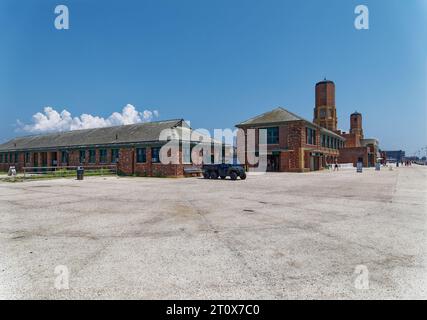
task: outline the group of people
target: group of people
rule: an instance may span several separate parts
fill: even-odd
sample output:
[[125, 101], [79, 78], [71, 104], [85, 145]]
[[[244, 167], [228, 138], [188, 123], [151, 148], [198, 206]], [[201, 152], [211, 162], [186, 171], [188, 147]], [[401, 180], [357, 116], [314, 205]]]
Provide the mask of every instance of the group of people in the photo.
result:
[[401, 166], [412, 166], [412, 161], [408, 160], [403, 161], [402, 159], [400, 162], [398, 160], [396, 163], [396, 167], [399, 167], [399, 163], [400, 163]]

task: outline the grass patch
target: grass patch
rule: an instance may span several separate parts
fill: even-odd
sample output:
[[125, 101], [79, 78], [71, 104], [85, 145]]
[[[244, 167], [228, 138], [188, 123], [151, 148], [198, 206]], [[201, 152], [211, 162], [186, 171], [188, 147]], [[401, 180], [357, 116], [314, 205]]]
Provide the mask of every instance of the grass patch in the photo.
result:
[[[32, 175], [27, 175], [24, 179], [24, 175], [20, 175], [15, 177], [8, 177], [0, 178], [0, 181], [7, 182], [20, 182], [32, 180], [58, 179], [63, 178], [77, 178], [77, 174], [75, 170], [60, 169], [56, 171], [40, 174]], [[85, 177], [98, 176], [112, 176], [116, 175], [116, 174], [107, 169], [98, 169], [92, 170], [85, 171], [84, 175]]]

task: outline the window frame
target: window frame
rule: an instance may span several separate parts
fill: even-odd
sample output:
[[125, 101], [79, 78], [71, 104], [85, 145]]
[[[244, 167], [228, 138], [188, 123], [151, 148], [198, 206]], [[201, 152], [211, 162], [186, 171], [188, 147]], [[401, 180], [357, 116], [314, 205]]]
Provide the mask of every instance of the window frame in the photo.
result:
[[[96, 149], [89, 149], [88, 152], [89, 154], [88, 159], [88, 163], [91, 164], [96, 164]], [[93, 151], [93, 155], [92, 153]]]
[[119, 150], [121, 149], [116, 148], [112, 148], [110, 154], [111, 159], [111, 163], [114, 163], [112, 164], [118, 163], [119, 159]]
[[[275, 127], [269, 127], [259, 128], [262, 130], [266, 130], [267, 145], [275, 145], [279, 144], [280, 139], [279, 138], [279, 127], [277, 126], [273, 126]], [[276, 132], [277, 133], [276, 135], [272, 134], [272, 132]]]
[[[140, 163], [139, 164], [143, 163], [147, 163], [147, 148], [143, 147], [141, 148], [136, 148], [136, 163]], [[140, 151], [144, 151], [140, 154], [139, 153]], [[141, 155], [142, 159], [140, 157]]]
[[[158, 147], [151, 147], [151, 163], [160, 163], [160, 149], [162, 148]], [[157, 157], [158, 158], [154, 157], [155, 152], [153, 151], [155, 150], [159, 150], [156, 153], [157, 153]], [[156, 158], [156, 162], [155, 160]]]
[[[68, 151], [64, 150], [62, 150], [61, 153], [61, 164], [65, 164], [64, 163], [68, 164], [69, 162], [69, 155]], [[67, 161], [64, 161], [64, 154], [65, 156], [65, 160]]]
[[316, 137], [317, 131], [314, 129], [310, 127], [306, 127], [306, 144], [309, 145], [316, 145]]
[[81, 164], [86, 162], [86, 150], [79, 150], [79, 163], [81, 163]]
[[99, 151], [99, 163], [104, 164], [108, 162], [108, 153], [107, 149], [103, 149], [105, 148], [97, 150]]

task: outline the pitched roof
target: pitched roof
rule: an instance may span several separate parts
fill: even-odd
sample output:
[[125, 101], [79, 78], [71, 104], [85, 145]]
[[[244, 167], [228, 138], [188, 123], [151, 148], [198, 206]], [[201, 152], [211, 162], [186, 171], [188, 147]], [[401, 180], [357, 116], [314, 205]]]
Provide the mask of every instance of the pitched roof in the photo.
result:
[[297, 115], [281, 107], [277, 107], [277, 108], [265, 113], [247, 120], [236, 125], [236, 127], [241, 127], [257, 125], [263, 125], [294, 121], [303, 121], [319, 129], [323, 132], [327, 133], [340, 139], [345, 140], [343, 137], [334, 132], [320, 126]]
[[304, 120], [304, 119], [296, 115], [281, 107], [278, 107], [278, 108], [247, 120], [242, 122], [241, 123], [237, 125], [237, 127], [242, 126], [263, 124], [293, 121]]
[[181, 119], [170, 120], [109, 127], [79, 130], [30, 136], [18, 137], [0, 145], [0, 151], [14, 151], [34, 149], [70, 147], [77, 147], [116, 144], [120, 144], [144, 142], [152, 142], [159, 141], [159, 137], [162, 130], [178, 127], [188, 127], [187, 123]]

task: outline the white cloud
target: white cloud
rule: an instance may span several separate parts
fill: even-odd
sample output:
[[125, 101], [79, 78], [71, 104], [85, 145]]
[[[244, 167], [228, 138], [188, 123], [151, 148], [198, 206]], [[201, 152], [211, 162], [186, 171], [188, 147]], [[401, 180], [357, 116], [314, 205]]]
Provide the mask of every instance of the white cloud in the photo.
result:
[[33, 115], [33, 120], [31, 124], [25, 124], [17, 120], [18, 128], [26, 132], [35, 133], [56, 132], [103, 127], [121, 125], [125, 125], [151, 121], [160, 115], [157, 110], [146, 110], [139, 112], [132, 104], [128, 104], [123, 108], [122, 112], [114, 112], [107, 118], [96, 116], [89, 114], [83, 114], [74, 118], [66, 109], [60, 112], [51, 107], [45, 107], [43, 113], [39, 112]]

